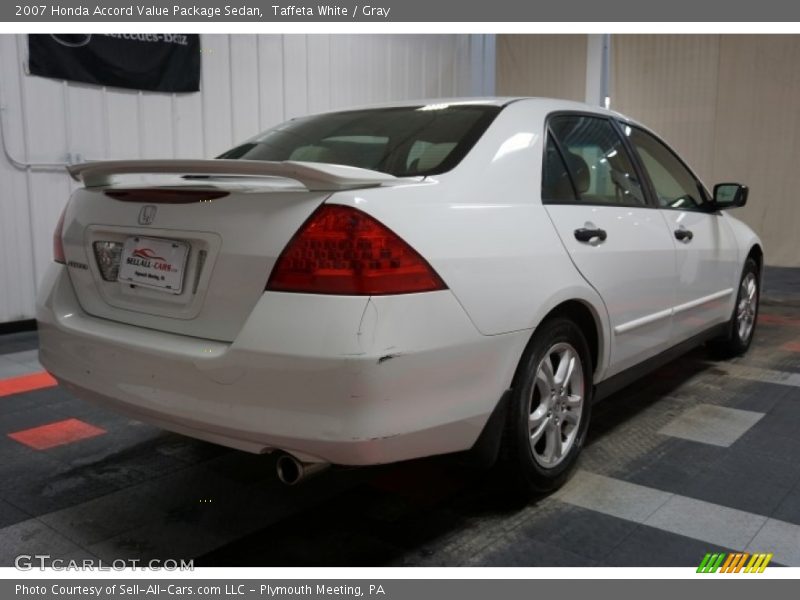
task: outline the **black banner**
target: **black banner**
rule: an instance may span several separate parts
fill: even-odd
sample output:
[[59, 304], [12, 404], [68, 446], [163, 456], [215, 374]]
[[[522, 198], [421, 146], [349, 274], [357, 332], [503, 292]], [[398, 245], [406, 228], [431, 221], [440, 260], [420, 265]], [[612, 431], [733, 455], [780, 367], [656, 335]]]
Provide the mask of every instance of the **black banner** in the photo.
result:
[[107, 86], [140, 90], [167, 92], [199, 92], [200, 72], [200, 43], [198, 35], [174, 34], [32, 34], [28, 36], [29, 46], [29, 68], [32, 75], [42, 76]]

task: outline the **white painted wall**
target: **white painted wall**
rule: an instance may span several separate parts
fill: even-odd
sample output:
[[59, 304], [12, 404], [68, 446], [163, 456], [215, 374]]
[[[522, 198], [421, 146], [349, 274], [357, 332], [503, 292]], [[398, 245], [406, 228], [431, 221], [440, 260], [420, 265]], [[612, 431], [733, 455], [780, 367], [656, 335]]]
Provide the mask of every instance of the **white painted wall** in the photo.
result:
[[0, 323], [33, 317], [36, 286], [52, 255], [51, 240], [53, 227], [73, 186], [62, 167], [27, 164], [76, 162], [89, 159], [212, 157], [242, 140], [288, 118], [312, 112], [401, 99], [494, 94], [494, 36], [467, 35], [202, 35], [202, 92], [191, 94], [169, 94], [118, 90], [29, 76], [25, 71], [27, 36], [0, 35], [0, 111], [5, 152], [0, 153]]

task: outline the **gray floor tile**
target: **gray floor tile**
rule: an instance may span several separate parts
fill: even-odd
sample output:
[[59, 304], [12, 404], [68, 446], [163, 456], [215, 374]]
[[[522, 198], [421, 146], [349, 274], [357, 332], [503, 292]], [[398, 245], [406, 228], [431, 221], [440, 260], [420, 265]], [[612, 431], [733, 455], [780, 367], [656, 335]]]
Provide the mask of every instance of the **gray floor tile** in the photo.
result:
[[763, 428], [757, 425], [741, 437], [736, 443], [738, 449], [759, 454], [767, 460], [785, 460], [792, 457], [800, 457], [800, 435], [784, 435], [776, 434], [768, 428]]
[[637, 527], [636, 523], [576, 506], [571, 506], [559, 515], [556, 522], [547, 531], [540, 533], [536, 530], [530, 531], [534, 538], [546, 543], [595, 560], [602, 561], [614, 548], [625, 540]]
[[800, 282], [799, 269], [792, 267], [765, 266], [763, 278], [764, 283], [762, 293], [762, 302], [767, 304], [771, 302], [778, 304], [786, 304], [797, 306], [798, 299], [800, 299]]
[[21, 352], [38, 348], [38, 334], [35, 330], [15, 333], [0, 335], [0, 355], [5, 354]]
[[785, 399], [777, 403], [769, 413], [758, 423], [757, 428], [771, 435], [780, 436], [795, 436], [800, 429], [800, 389], [798, 389], [793, 399]]
[[[50, 387], [27, 392], [22, 394], [17, 394], [3, 397], [0, 403], [0, 418], [5, 418], [4, 415], [22, 410], [48, 405], [52, 406], [62, 402], [65, 394], [59, 387]], [[65, 418], [57, 414], [52, 420], [60, 420]]]
[[586, 557], [553, 545], [544, 543], [537, 540], [520, 536], [512, 536], [511, 538], [502, 540], [502, 542], [491, 546], [480, 552], [467, 561], [466, 565], [471, 566], [536, 567], [559, 567], [598, 566], [596, 562]]
[[676, 438], [664, 438], [663, 443], [656, 449], [639, 457], [615, 473], [616, 477], [634, 483], [674, 493], [683, 493], [687, 485], [691, 484], [699, 474], [717, 464], [728, 452], [727, 448]]
[[673, 489], [676, 493], [737, 509], [770, 517], [787, 495], [792, 487], [800, 481], [800, 464], [797, 460], [784, 459], [776, 457], [766, 460], [763, 455], [737, 443], [729, 449], [717, 463], [701, 472], [690, 480]]
[[796, 525], [800, 525], [800, 484], [798, 484], [784, 497], [778, 507], [774, 510], [770, 516], [775, 519], [789, 522]]
[[19, 447], [11, 447], [2, 453], [3, 457], [11, 457], [8, 461], [0, 465], [0, 498], [32, 515], [40, 515], [81, 503], [115, 491], [114, 487], [73, 466], [63, 464], [48, 456], [46, 452], [37, 452], [20, 445]]
[[78, 560], [96, 557], [93, 554], [76, 544], [38, 520], [32, 519], [14, 524], [0, 530], [0, 566], [13, 566], [15, 558], [22, 554], [30, 555], [45, 554], [55, 558]]
[[7, 379], [27, 375], [33, 371], [29, 367], [16, 361], [8, 360], [4, 355], [0, 355], [0, 379]]
[[730, 446], [760, 420], [764, 415], [760, 413], [705, 404], [701, 404], [691, 408], [662, 428], [659, 433], [671, 436], [724, 447]]
[[595, 474], [585, 471], [580, 471], [553, 497], [563, 502], [634, 522], [643, 522], [668, 500], [671, 494], [658, 490]]
[[[750, 381], [746, 382], [739, 380], [744, 384], [736, 386], [730, 394], [730, 400], [725, 403], [728, 407], [764, 413], [768, 413], [779, 403], [785, 401], [796, 402], [800, 395], [800, 389], [771, 383]], [[800, 368], [800, 361], [798, 361], [798, 368]]]
[[800, 567], [800, 526], [773, 519], [769, 519], [745, 550], [752, 553], [757, 552], [774, 553], [774, 561], [787, 566]]
[[636, 567], [694, 567], [698, 566], [707, 552], [726, 552], [730, 549], [643, 525], [640, 526], [607, 556], [604, 563], [613, 566]]
[[40, 366], [38, 359], [38, 349], [29, 350], [2, 355], [3, 360], [8, 360], [22, 364], [35, 364]]
[[0, 529], [22, 521], [29, 519], [31, 516], [14, 506], [0, 499]]
[[81, 540], [84, 545], [96, 544], [104, 540], [117, 536], [131, 530], [139, 529], [153, 522], [163, 522], [167, 511], [152, 501], [151, 490], [132, 488], [111, 493], [96, 499], [88, 501], [76, 506], [43, 515], [40, 520], [69, 539]]
[[746, 547], [766, 521], [767, 517], [746, 512], [682, 496], [672, 496], [667, 502], [645, 521], [646, 525], [713, 544], [735, 549]]
[[738, 365], [735, 367], [727, 366], [726, 368], [731, 376], [761, 382], [777, 384], [787, 386], [800, 387], [800, 373], [782, 371], [752, 366]]
[[155, 522], [90, 545], [88, 550], [108, 563], [118, 559], [136, 559], [144, 561], [156, 558], [163, 559], [190, 559], [199, 554], [208, 552], [231, 540], [222, 538], [217, 534], [203, 530], [193, 525], [184, 523], [174, 523], [165, 527], [164, 522]]

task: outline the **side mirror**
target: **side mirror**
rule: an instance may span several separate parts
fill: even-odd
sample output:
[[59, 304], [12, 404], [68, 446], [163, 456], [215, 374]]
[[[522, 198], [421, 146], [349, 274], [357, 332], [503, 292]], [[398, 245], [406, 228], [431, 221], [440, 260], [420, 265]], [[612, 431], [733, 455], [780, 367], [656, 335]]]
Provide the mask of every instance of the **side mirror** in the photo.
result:
[[713, 201], [714, 199], [714, 208], [718, 210], [723, 210], [745, 206], [747, 200], [749, 191], [748, 187], [737, 183], [721, 183], [714, 186]]

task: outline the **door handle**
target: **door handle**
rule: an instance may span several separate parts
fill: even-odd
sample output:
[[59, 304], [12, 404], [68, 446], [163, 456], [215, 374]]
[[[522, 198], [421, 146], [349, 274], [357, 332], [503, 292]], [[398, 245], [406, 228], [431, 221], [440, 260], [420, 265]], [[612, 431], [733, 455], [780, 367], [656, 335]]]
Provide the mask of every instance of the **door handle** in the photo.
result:
[[674, 231], [675, 238], [680, 241], [688, 242], [693, 239], [693, 232], [689, 230], [681, 228]]
[[606, 231], [600, 228], [584, 228], [575, 229], [574, 236], [579, 242], [589, 242], [597, 238], [600, 242], [607, 240], [607, 235]]

